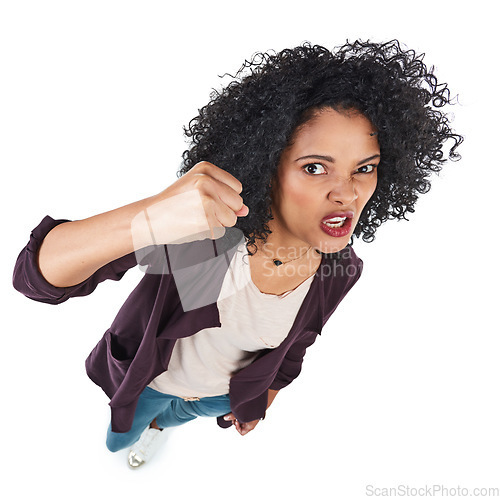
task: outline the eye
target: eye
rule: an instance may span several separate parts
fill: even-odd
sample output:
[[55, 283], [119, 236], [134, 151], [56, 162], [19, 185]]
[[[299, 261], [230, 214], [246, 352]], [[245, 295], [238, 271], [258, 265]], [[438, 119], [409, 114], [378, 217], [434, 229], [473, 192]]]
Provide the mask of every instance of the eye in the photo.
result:
[[377, 166], [378, 165], [371, 164], [369, 165], [364, 165], [357, 169], [356, 173], [370, 173], [374, 171]]
[[310, 174], [311, 175], [318, 175], [326, 173], [326, 171], [322, 164], [316, 163], [311, 163], [302, 167], [306, 173]]

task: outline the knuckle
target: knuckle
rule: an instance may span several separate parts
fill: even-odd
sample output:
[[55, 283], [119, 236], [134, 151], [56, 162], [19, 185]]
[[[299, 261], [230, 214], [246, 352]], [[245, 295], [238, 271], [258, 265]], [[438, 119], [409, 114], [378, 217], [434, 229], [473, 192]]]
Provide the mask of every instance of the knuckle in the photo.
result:
[[195, 187], [201, 192], [205, 192], [212, 183], [213, 182], [213, 178], [203, 173], [200, 173], [195, 177], [194, 182]]
[[192, 167], [194, 168], [190, 169], [196, 171], [194, 172], [209, 173], [213, 171], [213, 170], [217, 168], [215, 165], [207, 161], [201, 161]]

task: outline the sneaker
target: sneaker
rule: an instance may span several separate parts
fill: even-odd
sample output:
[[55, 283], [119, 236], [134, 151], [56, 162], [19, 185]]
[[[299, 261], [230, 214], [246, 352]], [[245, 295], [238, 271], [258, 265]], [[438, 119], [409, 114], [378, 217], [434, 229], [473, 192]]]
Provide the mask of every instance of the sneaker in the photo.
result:
[[131, 468], [136, 469], [151, 459], [154, 454], [167, 436], [167, 430], [160, 430], [149, 427], [144, 430], [139, 439], [130, 449], [128, 457], [128, 463]]

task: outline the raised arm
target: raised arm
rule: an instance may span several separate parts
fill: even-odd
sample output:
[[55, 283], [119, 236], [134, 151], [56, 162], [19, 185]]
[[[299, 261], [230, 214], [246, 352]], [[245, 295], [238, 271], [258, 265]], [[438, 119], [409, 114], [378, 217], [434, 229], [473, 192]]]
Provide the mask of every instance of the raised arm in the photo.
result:
[[[192, 241], [209, 237], [215, 238], [224, 234], [224, 228], [234, 226], [238, 216], [247, 216], [248, 210], [239, 194], [242, 189], [241, 183], [227, 172], [207, 162], [201, 162], [165, 190], [153, 196], [110, 211], [81, 220], [74, 221], [46, 219], [33, 231], [28, 244], [18, 257], [14, 273], [14, 287], [32, 299], [58, 304], [66, 289], [82, 284], [89, 287], [79, 295], [90, 293], [102, 279], [120, 279], [124, 271], [136, 264], [134, 252], [147, 246]], [[85, 282], [92, 277], [91, 283]]]
[[47, 234], [40, 249], [38, 262], [40, 270], [45, 279], [54, 285], [60, 287], [72, 286], [86, 279], [102, 266], [129, 253], [149, 245], [162, 244], [200, 239], [204, 232], [209, 236], [216, 236], [213, 230], [217, 227], [230, 227], [236, 223], [237, 215], [246, 215], [248, 211], [239, 195], [242, 189], [241, 183], [230, 174], [210, 163], [202, 162], [168, 188], [156, 195], [111, 211], [82, 220], [61, 224]]

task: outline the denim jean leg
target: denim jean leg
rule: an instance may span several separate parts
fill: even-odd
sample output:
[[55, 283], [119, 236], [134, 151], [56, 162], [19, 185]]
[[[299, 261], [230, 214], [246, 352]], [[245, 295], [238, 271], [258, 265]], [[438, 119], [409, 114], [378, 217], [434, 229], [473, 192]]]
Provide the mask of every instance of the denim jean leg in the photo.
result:
[[161, 428], [173, 427], [178, 426], [193, 420], [198, 416], [190, 412], [185, 409], [182, 404], [185, 401], [177, 397], [175, 397], [172, 401], [168, 408], [167, 408], [160, 414], [156, 417], [156, 421], [157, 425]]
[[147, 387], [140, 396], [135, 413], [133, 423], [131, 429], [125, 433], [117, 433], [112, 431], [110, 425], [107, 432], [106, 446], [110, 451], [115, 452], [133, 445], [140, 437], [142, 433], [157, 416], [170, 406], [174, 396], [165, 395]]
[[203, 398], [198, 401], [182, 401], [181, 403], [186, 412], [188, 412], [197, 416], [206, 417], [216, 417], [227, 414], [231, 411], [230, 407], [229, 394], [225, 395]]
[[198, 417], [215, 417], [227, 414], [230, 410], [229, 395], [202, 398], [198, 401], [186, 401], [180, 398], [176, 398], [172, 401], [172, 405], [165, 411], [157, 417], [157, 422], [160, 427], [169, 427], [178, 426], [193, 420]]

